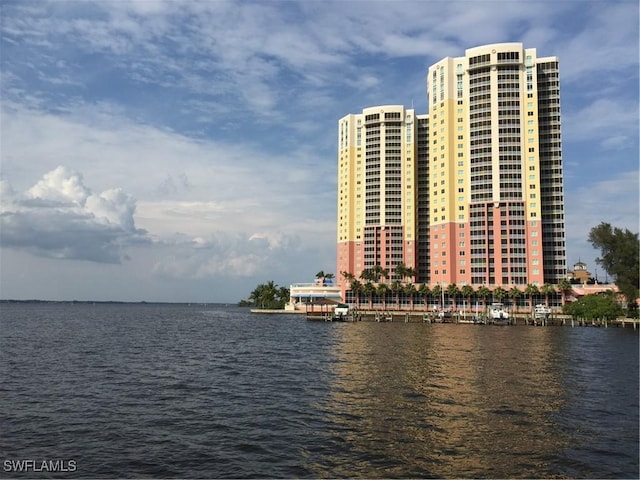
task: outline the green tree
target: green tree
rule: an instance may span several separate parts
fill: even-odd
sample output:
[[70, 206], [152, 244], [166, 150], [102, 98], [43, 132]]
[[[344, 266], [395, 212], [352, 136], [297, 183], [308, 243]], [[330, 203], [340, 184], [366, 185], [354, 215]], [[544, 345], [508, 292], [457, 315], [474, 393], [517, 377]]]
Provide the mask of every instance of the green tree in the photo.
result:
[[407, 268], [405, 264], [401, 262], [395, 267], [394, 272], [404, 283], [404, 281], [407, 275]]
[[479, 287], [476, 293], [477, 293], [478, 297], [482, 299], [483, 307], [483, 311], [487, 310], [486, 309], [486, 303], [487, 299], [491, 294], [491, 290], [490, 292], [489, 288], [484, 285], [480, 287]]
[[379, 265], [374, 265], [371, 270], [373, 274], [374, 280], [374, 282], [379, 283], [379, 282], [381, 278], [385, 278], [386, 279], [388, 275], [388, 270], [387, 270], [383, 268]]
[[265, 309], [282, 309], [289, 300], [290, 298], [290, 292], [288, 288], [278, 286], [272, 281], [270, 281], [265, 284], [260, 284], [251, 292], [248, 300], [240, 302], [241, 305], [245, 305], [259, 307]]
[[545, 304], [548, 308], [549, 306], [549, 296], [554, 293], [556, 293], [556, 291], [555, 286], [551, 285], [552, 284], [544, 283], [540, 289], [540, 293], [544, 295], [545, 297]]
[[441, 302], [441, 308], [444, 308], [444, 302], [442, 298], [442, 293], [443, 291], [441, 286], [440, 285], [436, 285], [431, 289], [432, 295], [433, 297], [439, 299], [437, 300]]
[[389, 289], [394, 293], [396, 302], [396, 309], [399, 309], [399, 301], [400, 293], [404, 291], [404, 286], [401, 281], [395, 280], [390, 284]]
[[373, 295], [375, 292], [375, 286], [369, 281], [368, 281], [364, 283], [362, 290], [363, 294], [367, 297], [368, 301], [369, 309], [373, 308], [372, 307], [372, 303]]
[[376, 293], [381, 300], [383, 309], [386, 309], [386, 297], [389, 290], [389, 286], [385, 283], [381, 283], [375, 288]]
[[408, 283], [404, 288], [404, 292], [408, 297], [410, 301], [410, 307], [412, 311], [414, 308], [414, 297], [417, 292], [415, 285], [412, 283]]
[[472, 285], [464, 285], [461, 289], [461, 293], [464, 298], [466, 298], [467, 303], [467, 307], [470, 311], [472, 310], [471, 299], [471, 298], [475, 292], [475, 291]]
[[563, 312], [570, 315], [575, 318], [590, 320], [597, 320], [595, 319], [608, 320], [615, 319], [623, 314], [623, 310], [616, 301], [614, 292], [609, 291], [605, 293], [585, 295], [584, 297], [563, 307]]
[[457, 307], [456, 297], [459, 295], [460, 291], [456, 284], [452, 283], [447, 286], [446, 291], [447, 294], [452, 301], [452, 305], [454, 311]]
[[495, 288], [492, 293], [493, 294], [493, 298], [499, 303], [501, 303], [504, 298], [508, 295], [507, 291], [504, 288], [500, 287]]
[[361, 307], [360, 306], [360, 294], [361, 294], [363, 290], [363, 286], [356, 278], [352, 279], [350, 284], [350, 288], [355, 298], [357, 308]]
[[368, 282], [372, 282], [376, 281], [375, 276], [372, 270], [367, 268], [368, 269], [363, 269], [360, 275], [360, 277], [363, 281]]
[[405, 279], [413, 279], [411, 280], [412, 282], [416, 274], [416, 270], [414, 268], [408, 267], [407, 267], [405, 271]]
[[600, 257], [595, 260], [607, 273], [615, 278], [615, 283], [621, 293], [625, 296], [628, 303], [634, 303], [638, 297], [640, 285], [640, 248], [638, 238], [638, 233], [633, 233], [627, 229], [623, 230], [617, 227], [613, 227], [608, 223], [603, 223], [591, 229], [588, 239], [592, 246], [601, 251]]
[[534, 296], [539, 294], [539, 290], [537, 286], [534, 284], [528, 284], [525, 289], [524, 293], [529, 299], [529, 309], [532, 313], [533, 311], [533, 298]]
[[427, 284], [423, 283], [418, 289], [418, 293], [422, 296], [423, 303], [425, 310], [427, 310], [428, 300], [431, 294], [431, 290]]
[[561, 279], [558, 283], [557, 287], [560, 292], [561, 292], [562, 297], [561, 302], [563, 307], [566, 303], [566, 298], [567, 292], [571, 290], [571, 283], [566, 279]]
[[514, 313], [517, 309], [518, 300], [522, 295], [522, 291], [516, 287], [514, 286], [509, 290], [508, 295], [512, 300], [513, 306]]

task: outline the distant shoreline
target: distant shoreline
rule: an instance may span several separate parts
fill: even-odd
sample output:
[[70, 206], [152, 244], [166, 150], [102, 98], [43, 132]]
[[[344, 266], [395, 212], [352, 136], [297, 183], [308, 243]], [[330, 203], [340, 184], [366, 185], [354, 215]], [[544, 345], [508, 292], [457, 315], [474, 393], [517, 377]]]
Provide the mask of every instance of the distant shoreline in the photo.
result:
[[5, 299], [0, 299], [0, 304], [81, 304], [85, 305], [102, 304], [135, 305], [174, 305], [197, 306], [222, 306], [242, 308], [248, 308], [239, 306], [234, 302], [173, 302], [151, 301], [114, 301], [86, 300], [82, 301], [78, 300], [45, 300], [31, 299], [27, 300]]

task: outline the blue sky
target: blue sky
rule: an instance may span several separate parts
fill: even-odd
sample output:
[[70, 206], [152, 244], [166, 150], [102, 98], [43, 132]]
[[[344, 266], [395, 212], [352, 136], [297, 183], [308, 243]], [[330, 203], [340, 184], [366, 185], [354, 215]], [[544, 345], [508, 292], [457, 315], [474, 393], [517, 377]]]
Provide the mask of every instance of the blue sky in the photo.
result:
[[467, 48], [490, 43], [521, 42], [541, 55], [560, 57], [568, 265], [582, 259], [595, 274], [597, 252], [586, 242], [589, 229], [603, 221], [638, 232], [638, 1], [422, 1], [414, 2], [242, 1], [1, 1], [1, 42], [0, 205], [0, 298], [210, 302], [234, 302], [246, 297], [257, 284], [272, 280], [281, 285], [312, 280], [318, 270], [335, 273], [336, 156], [337, 120], [371, 105], [402, 104], [427, 114], [425, 77], [428, 66], [447, 56], [462, 56]]

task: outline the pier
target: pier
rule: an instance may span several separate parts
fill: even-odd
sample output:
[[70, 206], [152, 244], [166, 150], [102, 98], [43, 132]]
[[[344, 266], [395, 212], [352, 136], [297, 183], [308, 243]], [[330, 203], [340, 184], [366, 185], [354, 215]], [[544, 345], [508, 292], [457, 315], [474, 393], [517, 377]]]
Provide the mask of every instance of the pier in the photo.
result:
[[441, 316], [434, 312], [392, 310], [352, 310], [345, 316], [337, 319], [332, 312], [309, 311], [305, 313], [307, 320], [315, 321], [366, 322], [426, 323], [446, 323], [468, 325], [496, 325], [519, 326], [553, 326], [615, 328], [630, 328], [637, 331], [640, 327], [640, 319], [620, 318], [612, 320], [593, 320], [575, 319], [567, 315], [552, 315], [547, 318], [535, 318], [530, 315], [516, 315], [505, 321], [492, 321], [485, 316], [481, 315], [477, 317], [471, 314], [454, 314], [447, 316]]

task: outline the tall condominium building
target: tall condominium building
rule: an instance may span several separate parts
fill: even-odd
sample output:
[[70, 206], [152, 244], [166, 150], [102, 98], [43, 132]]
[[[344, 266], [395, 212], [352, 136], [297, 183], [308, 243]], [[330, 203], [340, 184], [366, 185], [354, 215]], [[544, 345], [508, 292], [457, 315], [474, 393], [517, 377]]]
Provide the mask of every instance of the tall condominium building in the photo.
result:
[[391, 272], [399, 262], [416, 270], [415, 281], [433, 284], [510, 285], [556, 283], [566, 276], [563, 186], [560, 125], [559, 69], [557, 57], [538, 58], [535, 49], [526, 49], [519, 43], [503, 43], [467, 49], [464, 57], [445, 58], [429, 68], [427, 76], [428, 115], [420, 115], [401, 106], [383, 106], [367, 108], [360, 114], [348, 115], [339, 120], [338, 170], [337, 270], [359, 276], [363, 269], [379, 265]]
[[358, 277], [363, 270], [379, 265], [389, 272], [388, 280], [394, 278], [395, 267], [401, 263], [416, 270], [420, 236], [426, 239], [427, 230], [419, 230], [418, 213], [419, 142], [424, 142], [422, 151], [427, 146], [428, 136], [417, 133], [428, 128], [427, 116], [416, 116], [414, 110], [395, 105], [367, 108], [360, 114], [347, 115], [339, 121], [338, 220], [337, 225], [338, 247], [338, 272], [349, 272]]

